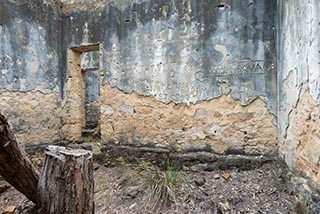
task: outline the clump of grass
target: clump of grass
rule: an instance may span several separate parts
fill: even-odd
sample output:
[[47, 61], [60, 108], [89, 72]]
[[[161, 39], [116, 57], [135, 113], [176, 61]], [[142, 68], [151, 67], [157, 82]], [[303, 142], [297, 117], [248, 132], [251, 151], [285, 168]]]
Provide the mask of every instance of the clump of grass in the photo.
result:
[[179, 191], [182, 185], [186, 184], [185, 175], [180, 171], [173, 168], [172, 166], [168, 165], [163, 169], [150, 163], [144, 162], [140, 162], [136, 165], [135, 170], [137, 174], [133, 176], [131, 173], [130, 181], [126, 179], [128, 185], [140, 186], [144, 193], [143, 197], [144, 205], [144, 209], [146, 210], [155, 212], [165, 206], [169, 206], [176, 203], [179, 195]]
[[182, 176], [180, 172], [174, 170], [169, 165], [164, 171], [155, 166], [144, 164], [142, 164], [143, 169], [140, 173], [145, 180], [145, 184], [147, 189], [147, 195], [146, 193], [147, 202], [146, 204], [148, 209], [154, 210], [167, 204], [175, 203], [177, 198], [179, 185], [182, 183]]
[[105, 181], [105, 178], [103, 174], [101, 175], [99, 175], [95, 176], [95, 194], [95, 200], [100, 200], [108, 197], [108, 191], [105, 190], [110, 188], [108, 182]]
[[90, 142], [94, 142], [96, 139], [92, 136], [82, 136], [82, 140], [87, 143]]

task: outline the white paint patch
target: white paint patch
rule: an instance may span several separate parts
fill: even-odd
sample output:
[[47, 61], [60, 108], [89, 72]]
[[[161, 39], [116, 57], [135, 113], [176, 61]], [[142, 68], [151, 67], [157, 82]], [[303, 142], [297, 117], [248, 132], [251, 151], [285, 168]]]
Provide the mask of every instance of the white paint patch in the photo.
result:
[[8, 69], [3, 69], [1, 70], [0, 71], [3, 76], [4, 75], [8, 72]]
[[87, 21], [84, 25], [83, 32], [83, 41], [84, 43], [88, 43], [89, 41], [89, 33], [88, 24]]
[[224, 45], [216, 44], [214, 47], [215, 50], [219, 52], [223, 55], [223, 60], [219, 63], [222, 64], [227, 64], [229, 60], [229, 52], [225, 46]]

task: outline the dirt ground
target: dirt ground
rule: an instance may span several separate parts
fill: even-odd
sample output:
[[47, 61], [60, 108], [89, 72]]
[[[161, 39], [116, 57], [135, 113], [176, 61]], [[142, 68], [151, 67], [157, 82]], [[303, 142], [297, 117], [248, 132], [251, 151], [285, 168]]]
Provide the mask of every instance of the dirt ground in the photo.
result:
[[[95, 164], [95, 213], [100, 214], [131, 214], [164, 213], [171, 214], [175, 213], [206, 214], [225, 213], [233, 214], [244, 213], [275, 214], [298, 213], [293, 197], [287, 193], [280, 168], [276, 163], [272, 163], [253, 170], [243, 171], [236, 170], [205, 172], [183, 171], [179, 172], [179, 176], [180, 180], [174, 184], [174, 195], [160, 205], [152, 206], [152, 199], [153, 195], [150, 194], [150, 189], [140, 181], [145, 180], [144, 175], [138, 170], [136, 166], [125, 165], [116, 167], [108, 168]], [[23, 213], [21, 209], [31, 207], [32, 203], [21, 194], [11, 187], [10, 187], [0, 195], [0, 210], [3, 211], [10, 206], [14, 206], [17, 213]]]

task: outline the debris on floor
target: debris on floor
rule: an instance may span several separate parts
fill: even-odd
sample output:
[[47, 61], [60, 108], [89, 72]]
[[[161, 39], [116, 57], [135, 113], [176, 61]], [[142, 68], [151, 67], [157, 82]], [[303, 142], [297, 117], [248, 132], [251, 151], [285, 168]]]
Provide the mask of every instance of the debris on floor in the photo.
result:
[[[243, 171], [235, 170], [206, 172], [180, 171], [177, 175], [171, 168], [171, 171], [159, 171], [159, 169], [150, 169], [127, 165], [110, 168], [105, 167], [101, 165], [95, 167], [95, 214], [126, 214], [131, 213], [135, 214], [160, 213], [166, 214], [179, 213], [199, 214], [200, 213], [233, 214], [249, 213], [274, 214], [295, 213], [295, 201], [293, 197], [287, 193], [285, 185], [281, 177], [281, 168], [274, 162], [253, 170]], [[29, 202], [24, 196], [11, 187], [0, 195], [0, 208], [2, 213], [22, 213], [23, 207], [27, 206], [32, 207]], [[168, 199], [161, 206], [152, 202], [152, 206], [146, 206], [156, 196], [151, 194], [152, 188], [162, 193], [168, 193]], [[155, 176], [159, 172], [159, 179]], [[165, 196], [161, 195], [158, 200]], [[164, 186], [168, 190], [163, 190]], [[160, 178], [162, 174], [164, 177]]]

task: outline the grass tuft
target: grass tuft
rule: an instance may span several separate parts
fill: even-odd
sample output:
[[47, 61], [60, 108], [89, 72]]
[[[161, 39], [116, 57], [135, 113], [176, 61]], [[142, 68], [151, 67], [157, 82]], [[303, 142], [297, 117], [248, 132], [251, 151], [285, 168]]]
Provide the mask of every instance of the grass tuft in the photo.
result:
[[182, 185], [186, 184], [185, 175], [180, 171], [175, 169], [168, 164], [164, 170], [150, 163], [144, 162], [140, 162], [133, 170], [138, 174], [134, 175], [131, 172], [130, 179], [127, 175], [122, 184], [126, 186], [140, 186], [144, 193], [143, 199], [145, 203], [144, 204], [144, 210], [149, 211], [156, 212], [156, 210], [159, 210], [165, 206], [169, 206], [176, 203], [178, 198], [179, 190]]

